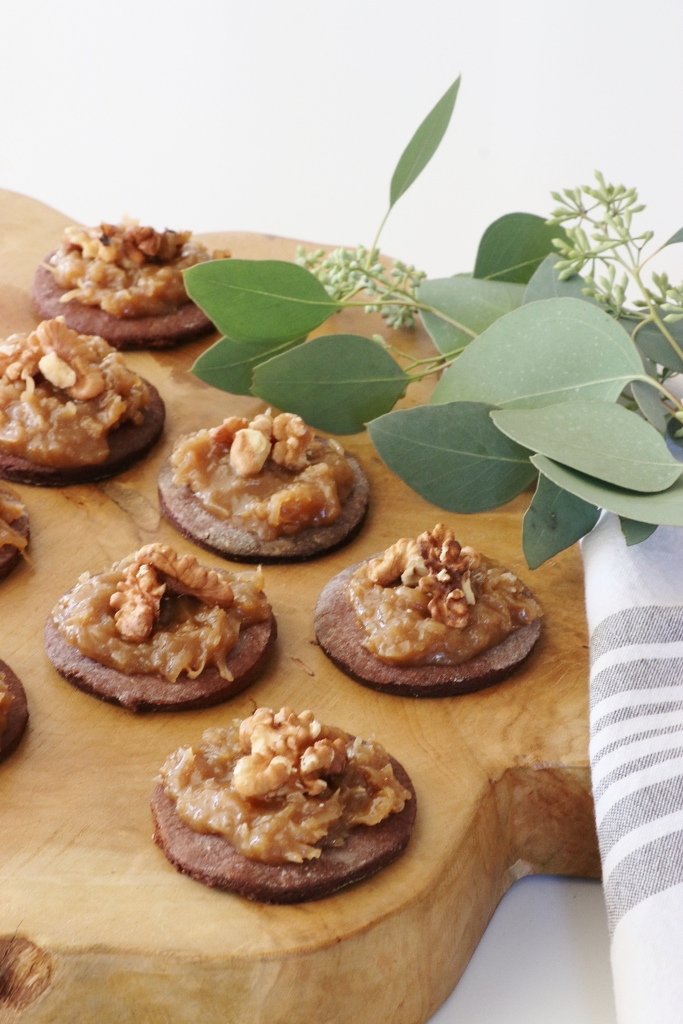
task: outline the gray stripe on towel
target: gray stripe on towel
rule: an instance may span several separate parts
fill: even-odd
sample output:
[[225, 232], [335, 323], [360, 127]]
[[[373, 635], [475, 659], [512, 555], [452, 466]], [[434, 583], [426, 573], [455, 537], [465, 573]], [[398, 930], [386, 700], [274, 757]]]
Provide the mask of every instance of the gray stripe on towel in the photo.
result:
[[591, 637], [590, 646], [591, 665], [606, 651], [635, 644], [672, 642], [683, 639], [683, 607], [648, 606], [623, 610], [607, 617], [596, 628]]
[[610, 933], [624, 914], [647, 898], [683, 882], [683, 830], [657, 839], [635, 850], [616, 866], [605, 887], [605, 895]]

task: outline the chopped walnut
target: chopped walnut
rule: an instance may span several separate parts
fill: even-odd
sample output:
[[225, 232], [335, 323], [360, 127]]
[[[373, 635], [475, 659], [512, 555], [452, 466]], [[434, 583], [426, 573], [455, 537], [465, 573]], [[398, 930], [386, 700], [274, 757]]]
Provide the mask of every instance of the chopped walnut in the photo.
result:
[[284, 707], [276, 715], [269, 708], [260, 708], [240, 725], [240, 741], [245, 755], [237, 761], [234, 769], [233, 784], [237, 792], [245, 798], [262, 797], [273, 793], [289, 782], [299, 782], [308, 795], [321, 795], [329, 785], [324, 777], [337, 774], [345, 768], [347, 760], [346, 744], [343, 738], [320, 737], [324, 729], [309, 710], [297, 715], [289, 708]]
[[142, 642], [151, 635], [155, 620], [158, 618], [161, 600], [167, 585], [159, 582], [155, 569], [151, 565], [142, 563], [130, 566], [126, 571], [124, 579], [117, 586], [117, 590], [110, 599], [110, 609], [116, 610], [115, 619], [117, 630], [124, 639], [134, 642]]
[[246, 428], [236, 431], [230, 450], [230, 462], [235, 471], [242, 477], [256, 476], [262, 469], [270, 453], [271, 445], [262, 432], [257, 429]]
[[[403, 575], [410, 572], [419, 578], [419, 567], [424, 564], [419, 553], [417, 540], [411, 538], [401, 538], [384, 551], [382, 555], [371, 560], [368, 564], [368, 574], [373, 581], [383, 587], [389, 586], [400, 578], [407, 585], [416, 585], [403, 580]], [[426, 568], [422, 575], [426, 573]]]
[[305, 469], [309, 463], [307, 451], [314, 439], [314, 432], [299, 416], [287, 413], [282, 413], [273, 420], [273, 436], [276, 442], [273, 447], [272, 456], [274, 462], [288, 469], [296, 471]]
[[[74, 380], [64, 388], [72, 398], [85, 401], [95, 398], [105, 390], [106, 384], [100, 365], [101, 358], [109, 348], [103, 349], [98, 359], [94, 360], [92, 346], [88, 345], [89, 337], [80, 335], [66, 326], [63, 316], [41, 323], [35, 330], [47, 358], [53, 356], [74, 374]], [[42, 371], [45, 357], [38, 364]], [[57, 383], [58, 388], [64, 386]]]
[[171, 546], [158, 543], [154, 543], [143, 547], [131, 557], [131, 566], [150, 566], [162, 573], [171, 581], [175, 581], [172, 588], [196, 597], [209, 606], [230, 607], [234, 600], [233, 590], [229, 583], [219, 572], [201, 564], [192, 554], [179, 555]]
[[211, 429], [208, 432], [210, 439], [217, 444], [224, 445], [229, 448], [232, 444], [235, 436], [239, 430], [245, 429], [250, 425], [245, 417], [229, 416], [219, 426]]
[[469, 608], [476, 600], [471, 584], [470, 570], [479, 567], [480, 555], [471, 547], [461, 548], [450, 529], [443, 524], [437, 524], [433, 530], [424, 532], [417, 539], [403, 538], [388, 548], [383, 554], [368, 563], [368, 577], [384, 588], [390, 586], [400, 579], [404, 586], [417, 587], [429, 597], [428, 610], [431, 618], [453, 628], [462, 629], [469, 623]]

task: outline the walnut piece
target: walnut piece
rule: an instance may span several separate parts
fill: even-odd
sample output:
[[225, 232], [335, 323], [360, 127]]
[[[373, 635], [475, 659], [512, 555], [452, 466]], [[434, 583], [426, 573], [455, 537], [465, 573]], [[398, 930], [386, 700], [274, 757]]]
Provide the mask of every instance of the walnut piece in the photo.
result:
[[271, 447], [270, 440], [258, 429], [247, 428], [238, 430], [235, 435], [230, 450], [230, 462], [235, 471], [241, 476], [246, 477], [257, 475], [263, 467], [270, 453]]
[[35, 333], [46, 356], [54, 355], [57, 359], [73, 372], [75, 378], [72, 384], [66, 385], [65, 389], [72, 398], [85, 401], [95, 398], [105, 390], [105, 379], [98, 362], [109, 349], [108, 345], [99, 355], [99, 359], [93, 360], [92, 346], [86, 344], [92, 340], [89, 336], [82, 336], [66, 326], [63, 316], [51, 320], [43, 321], [36, 329]]
[[116, 611], [115, 620], [117, 630], [123, 638], [132, 642], [141, 642], [149, 638], [159, 613], [161, 600], [167, 585], [159, 582], [155, 569], [150, 565], [144, 563], [131, 565], [126, 571], [124, 579], [117, 586], [117, 591], [110, 599], [110, 607]]
[[450, 529], [442, 523], [436, 525], [432, 531], [425, 531], [417, 539], [403, 538], [388, 548], [383, 554], [368, 563], [368, 577], [380, 586], [387, 587], [395, 583], [400, 577], [403, 586], [419, 588], [429, 599], [427, 607], [432, 619], [453, 628], [463, 629], [470, 620], [469, 608], [477, 601], [470, 581], [470, 571], [481, 565], [480, 555], [471, 547], [461, 547]]
[[176, 583], [172, 588], [196, 597], [209, 606], [231, 607], [234, 600], [234, 593], [228, 581], [219, 572], [201, 564], [192, 554], [180, 555], [170, 546], [159, 543], [154, 543], [143, 547], [131, 557], [131, 565], [146, 565], [151, 566]]
[[287, 469], [297, 471], [305, 469], [308, 464], [308, 458], [307, 451], [314, 439], [314, 431], [306, 425], [302, 418], [294, 414], [284, 413], [277, 416], [273, 421], [273, 436], [276, 442], [273, 447], [272, 456], [273, 461]]
[[249, 425], [248, 421], [243, 417], [232, 416], [227, 418], [217, 427], [213, 428], [208, 431], [209, 437], [217, 444], [224, 445], [230, 447], [237, 432], [242, 429], [246, 429]]
[[324, 729], [309, 710], [297, 715], [288, 707], [284, 707], [276, 714], [269, 708], [260, 708], [241, 723], [239, 737], [245, 755], [236, 762], [233, 775], [234, 788], [243, 798], [262, 797], [274, 793], [283, 786], [299, 783], [308, 796], [321, 795], [327, 788], [328, 784], [325, 777], [343, 772], [347, 762], [346, 743], [342, 738], [320, 737]]
[[[231, 585], [218, 572], [200, 564], [194, 556], [187, 554], [182, 556], [169, 546], [157, 543], [144, 546], [127, 561], [124, 578], [117, 586], [117, 590], [110, 599], [110, 609], [117, 611], [114, 617], [117, 630], [124, 639], [134, 642], [141, 642], [149, 638], [159, 614], [161, 599], [170, 580], [170, 589], [196, 597], [209, 606], [231, 607], [234, 601], [234, 594]], [[159, 573], [163, 574], [165, 580], [159, 581]]]
[[[390, 585], [403, 576], [410, 569], [413, 573], [421, 562], [421, 558], [418, 547], [418, 542], [413, 538], [401, 538], [384, 551], [382, 555], [371, 560], [368, 564], [368, 575], [373, 581], [381, 586], [385, 587]], [[403, 581], [407, 585], [415, 585], [410, 583]]]

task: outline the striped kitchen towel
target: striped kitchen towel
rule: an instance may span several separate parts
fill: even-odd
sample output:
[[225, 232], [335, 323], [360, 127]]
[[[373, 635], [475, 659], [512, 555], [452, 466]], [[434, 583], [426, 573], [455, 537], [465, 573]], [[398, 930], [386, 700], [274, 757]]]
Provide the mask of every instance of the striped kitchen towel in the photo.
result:
[[611, 958], [619, 1024], [683, 1024], [683, 529], [660, 527], [646, 542], [627, 548], [616, 516], [605, 513], [592, 533], [582, 541], [591, 660], [590, 691], [590, 756], [594, 799], [611, 941]]

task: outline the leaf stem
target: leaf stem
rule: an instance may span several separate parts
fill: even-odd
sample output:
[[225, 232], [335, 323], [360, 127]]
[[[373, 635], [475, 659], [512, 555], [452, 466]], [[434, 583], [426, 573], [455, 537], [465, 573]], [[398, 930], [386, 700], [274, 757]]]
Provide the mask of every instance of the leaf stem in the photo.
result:
[[421, 302], [417, 299], [413, 299], [408, 297], [404, 300], [400, 300], [395, 297], [389, 303], [377, 298], [374, 302], [371, 295], [371, 302], [350, 302], [342, 300], [338, 301], [340, 306], [349, 308], [358, 307], [364, 307], [368, 305], [376, 306], [386, 304], [408, 305], [424, 311], [432, 313], [440, 319], [450, 324], [469, 336], [472, 339], [478, 338], [478, 334], [468, 327], [434, 307]]

